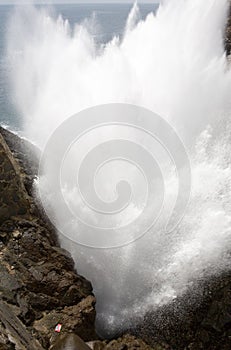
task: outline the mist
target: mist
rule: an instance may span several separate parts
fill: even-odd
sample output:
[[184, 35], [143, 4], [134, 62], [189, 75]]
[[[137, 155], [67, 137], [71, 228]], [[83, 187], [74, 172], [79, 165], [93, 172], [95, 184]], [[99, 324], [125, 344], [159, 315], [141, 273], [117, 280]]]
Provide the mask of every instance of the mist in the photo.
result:
[[[115, 37], [108, 43], [98, 43], [94, 36], [95, 20], [88, 19], [71, 27], [67, 20], [54, 16], [54, 12], [39, 8], [17, 8], [11, 18], [7, 35], [7, 58], [11, 73], [9, 77], [13, 99], [18, 112], [23, 117], [23, 133], [43, 150], [53, 131], [71, 116], [90, 107], [112, 103], [124, 103], [144, 107], [161, 116], [177, 133], [185, 145], [190, 159], [192, 177], [191, 198], [183, 219], [170, 234], [164, 230], [161, 220], [165, 220], [165, 215], [160, 219], [160, 223], [138, 240], [122, 248], [103, 250], [84, 247], [67, 238], [76, 235], [76, 225], [65, 221], [67, 236], [59, 235], [61, 243], [74, 257], [78, 271], [92, 282], [97, 300], [97, 323], [100, 330], [110, 335], [139, 321], [149, 311], [170, 302], [184, 293], [198, 279], [224, 271], [229, 267], [228, 251], [230, 246], [231, 209], [230, 200], [231, 180], [230, 150], [231, 73], [224, 49], [223, 40], [228, 8], [228, 0], [165, 0], [156, 13], [150, 13], [144, 21], [139, 18], [139, 7], [135, 4], [130, 13], [122, 37]], [[37, 186], [58, 220], [65, 220], [60, 204], [50, 192], [45, 170], [43, 178], [39, 179]], [[136, 143], [143, 143], [154, 152], [156, 160], [165, 156], [156, 146], [151, 146], [148, 138], [144, 140], [139, 134], [127, 131], [126, 138], [133, 138]], [[167, 201], [172, 198], [172, 191], [177, 192], [177, 184], [168, 167], [164, 174], [168, 194]], [[110, 129], [107, 138], [121, 138], [121, 130]], [[98, 143], [101, 136], [93, 134], [91, 144]], [[71, 173], [72, 157], [66, 164], [67, 173]], [[105, 178], [112, 174], [106, 170]], [[137, 208], [130, 215], [135, 217]], [[80, 150], [86, 150], [84, 142]], [[77, 153], [73, 152], [73, 160]], [[163, 166], [164, 161], [158, 160]]]

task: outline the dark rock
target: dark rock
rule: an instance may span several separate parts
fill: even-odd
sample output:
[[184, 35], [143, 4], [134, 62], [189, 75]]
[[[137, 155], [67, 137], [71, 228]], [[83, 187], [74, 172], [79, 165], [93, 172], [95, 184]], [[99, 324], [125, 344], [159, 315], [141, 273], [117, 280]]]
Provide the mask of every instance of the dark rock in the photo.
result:
[[138, 349], [147, 350], [165, 350], [170, 348], [163, 345], [157, 344], [157, 343], [151, 347], [143, 341], [131, 335], [127, 334], [122, 337], [119, 338], [111, 341], [107, 341], [101, 342], [97, 341], [92, 343], [91, 346], [93, 350], [134, 350]]
[[[33, 182], [38, 172], [38, 167], [40, 155], [40, 150], [29, 142], [21, 138], [7, 130], [1, 127], [0, 128], [0, 132], [7, 144], [12, 154], [17, 161], [20, 169], [21, 169], [21, 174], [24, 185], [28, 193], [32, 196], [33, 190]], [[1, 165], [1, 159], [0, 162]]]
[[[28, 195], [25, 189], [22, 179], [20, 175], [20, 171], [18, 166], [6, 143], [1, 134], [0, 135], [0, 177], [0, 224], [12, 216], [21, 215], [29, 216], [31, 207], [30, 200]], [[15, 196], [17, 193], [17, 201]]]
[[48, 349], [55, 340], [56, 336], [55, 329], [56, 324], [60, 321], [64, 324], [62, 334], [72, 331], [87, 340], [97, 339], [94, 328], [95, 316], [95, 299], [92, 293], [92, 285], [82, 277], [78, 275], [74, 267], [74, 263], [69, 253], [59, 247], [58, 241], [54, 229], [33, 197], [32, 183], [37, 173], [38, 164], [36, 156], [34, 156], [35, 148], [8, 131], [0, 128], [0, 262], [0, 277], [1, 281], [0, 292], [0, 348], [25, 350], [42, 349]]
[[156, 341], [162, 341], [170, 345], [171, 349], [178, 350], [200, 349], [209, 350], [223, 350], [231, 348], [231, 339], [230, 335], [231, 323], [231, 271], [209, 278], [196, 285], [183, 296], [178, 298], [171, 304], [166, 305], [156, 310], [151, 310], [146, 316], [144, 321], [140, 326], [135, 333], [144, 339], [147, 343], [152, 344]]
[[66, 307], [61, 310], [52, 310], [51, 312], [45, 313], [42, 318], [34, 322], [34, 328], [41, 334], [46, 338], [49, 339], [49, 343], [52, 344], [55, 342], [59, 334], [54, 332], [55, 327], [58, 323], [62, 325], [62, 334], [73, 333], [79, 335], [84, 341], [88, 341], [96, 338], [94, 328], [93, 330], [92, 324], [94, 324], [95, 314], [95, 299], [93, 296], [89, 296], [76, 305]]
[[230, 13], [228, 18], [227, 29], [226, 27], [225, 43], [225, 48], [228, 56], [229, 55], [231, 54], [231, 5], [230, 7]]

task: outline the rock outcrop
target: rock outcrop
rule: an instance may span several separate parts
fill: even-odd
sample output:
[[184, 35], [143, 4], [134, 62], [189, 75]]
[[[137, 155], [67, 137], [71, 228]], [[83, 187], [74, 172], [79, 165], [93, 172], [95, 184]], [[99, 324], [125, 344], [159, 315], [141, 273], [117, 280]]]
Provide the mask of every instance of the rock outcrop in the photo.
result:
[[56, 340], [59, 334], [55, 332], [55, 327], [58, 323], [62, 324], [62, 334], [70, 332], [77, 334], [87, 342], [97, 338], [94, 330], [95, 312], [95, 298], [92, 292], [91, 283], [77, 273], [72, 259], [67, 252], [60, 248], [53, 228], [37, 207], [31, 195], [32, 191], [32, 181], [36, 174], [37, 165], [35, 151], [31, 145], [5, 130], [1, 128], [0, 133], [0, 263], [0, 349], [17, 349], [21, 350], [48, 349]]
[[[36, 147], [12, 133], [0, 127], [0, 281], [0, 350], [38, 350], [51, 349], [55, 350], [114, 349], [140, 349], [149, 350], [153, 349], [141, 340], [128, 335], [113, 341], [100, 341], [95, 331], [95, 298], [92, 292], [91, 283], [77, 273], [72, 259], [68, 252], [60, 248], [55, 231], [34, 198], [32, 185], [38, 171], [39, 153]], [[55, 329], [59, 323], [62, 331], [58, 334]], [[154, 350], [165, 350], [161, 346]], [[85, 342], [90, 342], [88, 346]]]
[[128, 334], [125, 335], [115, 340], [107, 341], [96, 341], [91, 344], [89, 344], [93, 350], [140, 350], [138, 349], [147, 350], [164, 350], [171, 349], [167, 346], [166, 346], [158, 344], [153, 345], [152, 347], [150, 346], [142, 340], [135, 337], [135, 336]]
[[231, 54], [231, 4], [230, 7], [230, 14], [228, 20], [226, 31], [225, 42], [225, 48], [228, 56], [229, 55]]

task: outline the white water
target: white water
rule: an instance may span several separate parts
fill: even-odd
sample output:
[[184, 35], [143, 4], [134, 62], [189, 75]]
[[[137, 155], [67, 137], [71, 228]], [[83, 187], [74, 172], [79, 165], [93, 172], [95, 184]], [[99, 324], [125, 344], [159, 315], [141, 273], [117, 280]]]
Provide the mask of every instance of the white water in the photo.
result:
[[[46, 12], [32, 7], [28, 10], [18, 9], [11, 20], [8, 35], [8, 57], [12, 70], [11, 80], [13, 96], [18, 110], [23, 116], [26, 135], [42, 148], [50, 134], [60, 123], [73, 114], [85, 108], [104, 103], [117, 102], [127, 102], [146, 107], [164, 117], [176, 129], [189, 151], [192, 169], [192, 191], [190, 203], [185, 216], [179, 227], [169, 235], [155, 229], [135, 243], [121, 249], [101, 251], [78, 247], [61, 237], [63, 246], [71, 251], [77, 263], [77, 270], [92, 281], [97, 299], [98, 323], [110, 333], [125, 327], [139, 317], [143, 317], [146, 311], [168, 302], [180, 295], [196, 280], [229, 268], [228, 251], [230, 246], [231, 216], [230, 194], [231, 188], [230, 138], [231, 94], [231, 73], [225, 56], [222, 39], [226, 20], [227, 0], [166, 0], [155, 15], [151, 14], [143, 21], [139, 21], [138, 8], [133, 8], [128, 20], [123, 39], [115, 38], [104, 47], [98, 47], [84, 25], [76, 25], [74, 32], [62, 18], [55, 20]], [[57, 213], [61, 210], [57, 203], [51, 203]]]

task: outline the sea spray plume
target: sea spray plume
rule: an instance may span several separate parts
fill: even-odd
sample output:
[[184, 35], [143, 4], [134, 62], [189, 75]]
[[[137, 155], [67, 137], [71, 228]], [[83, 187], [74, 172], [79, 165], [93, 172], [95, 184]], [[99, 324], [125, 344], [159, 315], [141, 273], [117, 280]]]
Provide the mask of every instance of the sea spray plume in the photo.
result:
[[[163, 214], [164, 206], [168, 220], [161, 219], [162, 230], [167, 233], [175, 230], [184, 215], [190, 196], [191, 177], [190, 164], [185, 148], [175, 131], [164, 119], [143, 108], [126, 104], [108, 104], [87, 109], [68, 119], [57, 128], [50, 138], [42, 154], [39, 174], [40, 182], [40, 195], [44, 208], [56, 227], [58, 231], [75, 243], [94, 248], [110, 248], [121, 247], [137, 240], [149, 231], [154, 230], [156, 222]], [[164, 159], [164, 152], [169, 159], [176, 173], [178, 189], [173, 204], [172, 214], [169, 208], [170, 197], [166, 198], [166, 185], [164, 179], [162, 167], [167, 165]], [[59, 203], [55, 216], [50, 210], [54, 203]], [[157, 148], [159, 153], [161, 148], [165, 148], [162, 152], [162, 159], [155, 155]], [[142, 142], [138, 139], [142, 137]]]
[[163, 116], [180, 131], [182, 137], [188, 141], [207, 125], [217, 115], [216, 110], [224, 109], [230, 100], [227, 86], [231, 76], [224, 73], [226, 63], [224, 52], [222, 35], [224, 30], [227, 1], [204, 1], [200, 0], [178, 1], [166, 1], [156, 15], [150, 14], [145, 21], [140, 21], [135, 28], [124, 36], [122, 42], [116, 38], [107, 44], [104, 48], [97, 46], [93, 38], [82, 24], [78, 24], [73, 30], [62, 18], [54, 19], [44, 10], [32, 9], [21, 9], [16, 12], [9, 26], [8, 45], [8, 55], [12, 73], [11, 77], [14, 99], [20, 112], [24, 117], [25, 131], [42, 147], [50, 134], [63, 120], [83, 109], [99, 104], [115, 102], [126, 102], [144, 106]]
[[134, 5], [128, 16], [125, 31], [125, 35], [130, 31], [134, 29], [138, 22], [141, 18], [141, 16], [140, 11], [136, 0], [134, 4]]
[[[31, 8], [31, 13], [16, 12], [9, 28], [8, 39], [8, 56], [11, 72], [12, 94], [19, 110], [23, 116], [26, 134], [43, 148], [51, 133], [65, 120], [79, 111], [92, 106], [110, 102], [130, 103], [146, 107], [164, 117], [177, 131], [190, 151], [192, 174], [192, 191], [190, 204], [184, 219], [176, 230], [167, 236], [158, 226], [135, 244], [116, 250], [100, 251], [77, 247], [67, 240], [62, 240], [62, 244], [71, 251], [76, 260], [79, 271], [89, 278], [93, 283], [97, 298], [98, 326], [110, 334], [135, 322], [136, 317], [143, 317], [146, 311], [168, 302], [183, 293], [193, 281], [228, 268], [229, 262], [227, 254], [230, 246], [230, 184], [231, 172], [229, 158], [230, 150], [229, 141], [230, 125], [219, 129], [219, 123], [225, 126], [224, 119], [230, 118], [231, 84], [231, 75], [225, 55], [223, 41], [228, 2], [224, 0], [170, 0], [164, 2], [156, 14], [151, 14], [143, 21], [139, 21], [133, 29], [125, 33], [122, 39], [115, 38], [103, 47], [97, 45], [84, 26], [79, 24], [73, 29], [61, 19], [57, 20], [43, 10]], [[164, 178], [171, 198], [176, 190], [177, 184], [168, 164]], [[52, 210], [59, 212], [58, 203], [53, 203]], [[157, 148], [160, 160], [164, 154]], [[150, 141], [145, 140], [148, 147]]]

